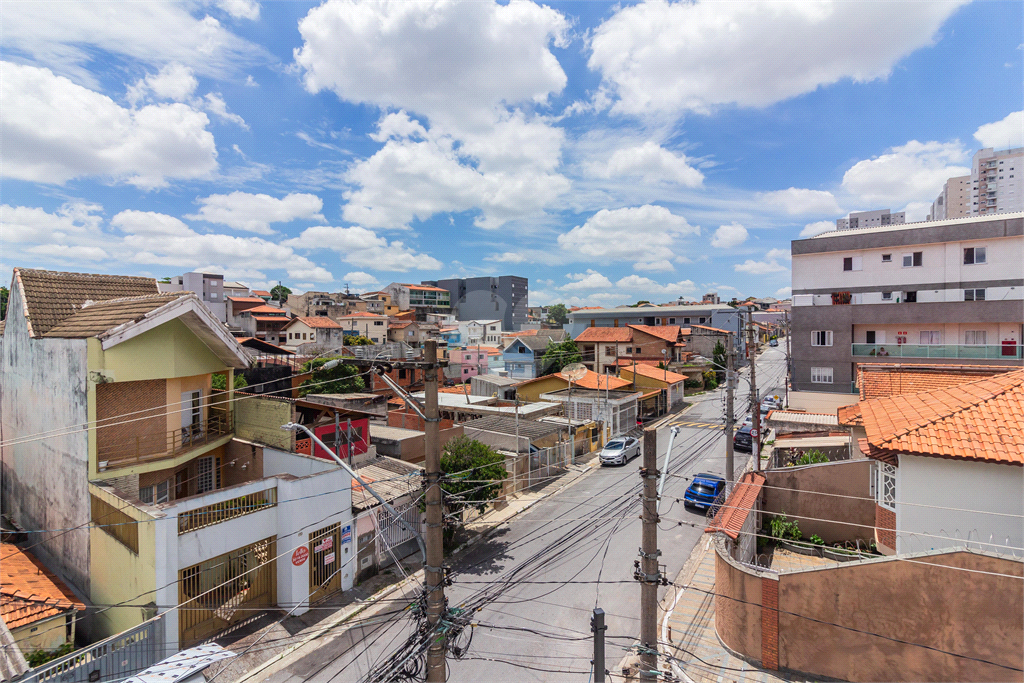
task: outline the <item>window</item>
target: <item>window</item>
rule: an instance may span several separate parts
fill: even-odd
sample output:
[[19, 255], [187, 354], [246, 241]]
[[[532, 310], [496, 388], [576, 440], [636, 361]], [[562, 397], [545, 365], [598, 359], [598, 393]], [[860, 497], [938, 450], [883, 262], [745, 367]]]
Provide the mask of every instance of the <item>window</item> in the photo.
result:
[[915, 252], [903, 255], [903, 267], [919, 267], [923, 265], [923, 252]]
[[920, 331], [920, 345], [941, 345], [941, 331]]
[[891, 292], [881, 292], [881, 297], [883, 301], [891, 301], [893, 297], [893, 293]]
[[140, 487], [139, 492], [139, 500], [148, 504], [157, 504], [164, 503], [169, 501], [169, 480], [158, 483], [154, 486]]
[[699, 320], [699, 324], [704, 324], [707, 322], [707, 318], [705, 317], [700, 317]]
[[407, 375], [407, 370], [401, 367], [398, 371], [398, 379], [406, 379]]
[[896, 468], [888, 463], [880, 463], [878, 471], [878, 483], [876, 489], [876, 501], [878, 505], [895, 512], [896, 490]]
[[876, 331], [870, 330], [866, 332], [866, 344], [876, 344]]
[[966, 330], [964, 340], [965, 345], [987, 345], [987, 332], [984, 330]]
[[615, 356], [615, 347], [613, 346], [605, 346], [604, 349], [604, 355], [607, 356]]
[[833, 384], [833, 367], [811, 367], [811, 382], [816, 383]]
[[683, 323], [684, 325], [688, 325], [692, 322], [691, 321], [689, 317], [684, 317], [683, 319]]
[[526, 353], [527, 351], [527, 350], [524, 346], [520, 346], [518, 349], [518, 352], [521, 353]]
[[675, 318], [669, 318], [669, 325], [674, 325], [675, 323]]
[[964, 289], [964, 301], [984, 301], [986, 298], [986, 291], [983, 287], [978, 289]]
[[862, 256], [855, 256], [853, 257], [845, 257], [843, 260], [843, 271], [858, 271], [862, 270]]
[[374, 325], [377, 326], [383, 326], [383, 321], [374, 321]]
[[307, 336], [307, 333], [302, 333], [302, 339], [305, 340], [306, 340]]
[[197, 494], [202, 494], [214, 490], [214, 457], [205, 457], [197, 460], [197, 467], [196, 490]]
[[882, 263], [891, 263], [892, 261], [892, 254], [882, 254], [881, 259]]
[[904, 302], [917, 302], [917, 291], [908, 291], [904, 293]]
[[974, 247], [972, 248], [965, 248], [963, 262], [965, 265], [978, 264], [982, 264], [986, 263], [986, 247]]
[[812, 340], [811, 345], [816, 346], [829, 347], [833, 345], [833, 332], [830, 330], [821, 330], [819, 331], [812, 331]]

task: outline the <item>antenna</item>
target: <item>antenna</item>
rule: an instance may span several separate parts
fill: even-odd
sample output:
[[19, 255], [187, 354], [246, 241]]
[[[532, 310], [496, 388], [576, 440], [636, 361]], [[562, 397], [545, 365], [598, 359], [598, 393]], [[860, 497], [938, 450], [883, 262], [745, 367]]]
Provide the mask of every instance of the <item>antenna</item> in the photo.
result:
[[582, 363], [573, 363], [563, 367], [559, 373], [561, 377], [569, 381], [577, 381], [583, 378], [587, 374], [588, 370]]

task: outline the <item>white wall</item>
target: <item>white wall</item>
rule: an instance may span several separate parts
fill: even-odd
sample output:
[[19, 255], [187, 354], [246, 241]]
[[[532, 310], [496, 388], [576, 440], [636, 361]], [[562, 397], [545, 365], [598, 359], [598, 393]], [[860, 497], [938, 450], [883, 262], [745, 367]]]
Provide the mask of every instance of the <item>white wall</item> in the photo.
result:
[[[897, 553], [926, 551], [930, 549], [965, 545], [969, 539], [972, 547], [1007, 554], [1009, 550], [982, 545], [976, 542], [1009, 545], [1017, 548], [1017, 557], [1024, 553], [1024, 467], [998, 464], [906, 455], [900, 455], [897, 482]], [[899, 503], [915, 503], [982, 512], [959, 512], [952, 510], [906, 505]], [[964, 540], [947, 540], [921, 534], [950, 537]], [[986, 512], [997, 512], [1016, 516], [995, 516]]]

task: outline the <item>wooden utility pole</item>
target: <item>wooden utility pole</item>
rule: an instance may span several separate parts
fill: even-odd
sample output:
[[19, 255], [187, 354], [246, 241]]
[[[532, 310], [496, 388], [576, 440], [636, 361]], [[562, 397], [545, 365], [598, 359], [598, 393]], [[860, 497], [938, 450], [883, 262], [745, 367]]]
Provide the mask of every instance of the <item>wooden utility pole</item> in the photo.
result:
[[732, 491], [734, 479], [734, 444], [733, 440], [734, 434], [734, 393], [737, 381], [734, 365], [735, 345], [730, 333], [727, 342], [726, 396], [725, 431], [726, 441], [726, 456], [725, 465], [726, 491]]
[[443, 563], [443, 513], [442, 490], [440, 486], [440, 442], [439, 437], [437, 344], [435, 340], [427, 340], [424, 347], [425, 373], [425, 434], [424, 438], [426, 491], [426, 529], [425, 538], [427, 562], [425, 568], [427, 621], [431, 630], [430, 643], [427, 653], [427, 682], [440, 682], [446, 681], [446, 647], [445, 636], [437, 629], [445, 610]]
[[657, 547], [658, 515], [657, 485], [658, 481], [657, 458], [657, 427], [652, 426], [645, 428], [643, 444], [643, 466], [640, 471], [643, 482], [642, 504], [643, 512], [641, 557], [635, 578], [641, 583], [641, 609], [640, 613], [641, 629], [640, 680], [653, 681], [658, 679], [658, 656], [657, 622], [658, 604], [657, 591], [662, 579], [659, 568], [660, 552]]

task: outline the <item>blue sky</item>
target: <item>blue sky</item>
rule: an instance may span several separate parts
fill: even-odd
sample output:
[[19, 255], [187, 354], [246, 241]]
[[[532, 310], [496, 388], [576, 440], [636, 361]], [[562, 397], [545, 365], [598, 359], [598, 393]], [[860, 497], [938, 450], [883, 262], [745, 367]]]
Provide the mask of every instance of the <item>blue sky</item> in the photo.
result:
[[817, 233], [848, 211], [887, 207], [921, 220], [947, 177], [964, 174], [976, 148], [1022, 145], [1022, 15], [1019, 2], [897, 2], [668, 3], [398, 2], [257, 3], [251, 0], [166, 3], [47, 3], [5, 1], [3, 7], [1, 278], [15, 266], [161, 276], [211, 269], [260, 289], [282, 281], [295, 290], [372, 290], [389, 282], [514, 273], [530, 278], [531, 304], [613, 305], [644, 299], [666, 301], [715, 289], [722, 295], [788, 295], [790, 239]]

